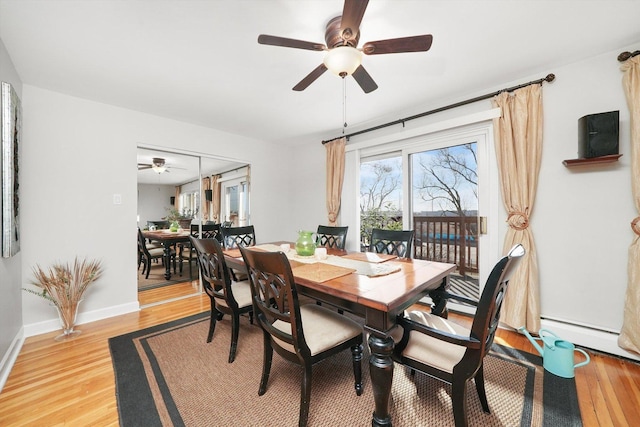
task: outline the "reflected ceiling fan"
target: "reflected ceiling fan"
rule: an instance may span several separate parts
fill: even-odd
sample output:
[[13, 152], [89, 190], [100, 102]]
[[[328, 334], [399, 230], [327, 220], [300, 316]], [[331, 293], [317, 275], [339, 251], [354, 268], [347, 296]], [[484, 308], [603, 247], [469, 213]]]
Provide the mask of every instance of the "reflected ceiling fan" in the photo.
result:
[[326, 45], [318, 43], [261, 34], [258, 38], [258, 43], [269, 45], [319, 51], [327, 51], [324, 60], [320, 65], [293, 87], [293, 91], [301, 91], [305, 89], [328, 69], [343, 78], [351, 74], [365, 93], [373, 92], [378, 86], [362, 65], [362, 54], [369, 55], [429, 51], [433, 38], [431, 34], [367, 42], [359, 50], [357, 47], [360, 36], [359, 27], [369, 0], [345, 0], [342, 15], [334, 18], [329, 21], [326, 28], [325, 37]]
[[168, 173], [171, 172], [167, 169], [170, 167], [165, 164], [165, 159], [161, 158], [153, 158], [151, 164], [138, 163], [138, 171], [142, 170], [151, 169], [155, 172], [159, 174], [166, 172]]

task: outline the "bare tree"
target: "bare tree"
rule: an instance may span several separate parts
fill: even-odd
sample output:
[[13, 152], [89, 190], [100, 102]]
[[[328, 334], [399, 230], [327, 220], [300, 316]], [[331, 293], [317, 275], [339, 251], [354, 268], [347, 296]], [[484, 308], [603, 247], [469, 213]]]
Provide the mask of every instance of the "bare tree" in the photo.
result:
[[[465, 212], [471, 203], [476, 204], [478, 196], [477, 191], [477, 158], [474, 144], [469, 143], [459, 146], [462, 150], [453, 150], [449, 148], [444, 148], [436, 151], [435, 155], [419, 161], [419, 165], [422, 171], [421, 180], [414, 185], [423, 201], [436, 203], [442, 211], [454, 211], [460, 216], [465, 216]], [[468, 200], [469, 193], [474, 200]], [[462, 188], [469, 191], [461, 192]]]
[[378, 210], [384, 207], [390, 209], [394, 208], [392, 202], [387, 198], [400, 187], [401, 183], [398, 172], [401, 169], [399, 164], [393, 164], [377, 162], [371, 162], [362, 164], [362, 168], [369, 168], [375, 176], [371, 179], [361, 181], [360, 196], [360, 205], [361, 213], [375, 209]]

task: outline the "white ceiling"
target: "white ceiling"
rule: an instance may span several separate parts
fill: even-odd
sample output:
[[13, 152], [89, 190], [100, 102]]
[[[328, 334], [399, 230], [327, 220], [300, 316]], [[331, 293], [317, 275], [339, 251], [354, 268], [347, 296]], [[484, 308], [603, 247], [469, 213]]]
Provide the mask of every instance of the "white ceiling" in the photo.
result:
[[[0, 36], [24, 84], [278, 143], [290, 144], [328, 139], [339, 135], [342, 128], [342, 84], [339, 78], [327, 72], [302, 93], [290, 89], [323, 61], [323, 52], [258, 45], [257, 38], [260, 33], [323, 43], [326, 21], [342, 13], [343, 0], [199, 0], [135, 1], [105, 0], [0, 0]], [[365, 95], [351, 77], [346, 80], [348, 132], [420, 112], [494, 90], [533, 75], [543, 77], [557, 66], [640, 42], [640, 1], [505, 0], [501, 1], [455, 0], [438, 1], [371, 0], [361, 24], [360, 46], [367, 41], [432, 33], [434, 40], [430, 52], [366, 56], [363, 64], [380, 88]]]

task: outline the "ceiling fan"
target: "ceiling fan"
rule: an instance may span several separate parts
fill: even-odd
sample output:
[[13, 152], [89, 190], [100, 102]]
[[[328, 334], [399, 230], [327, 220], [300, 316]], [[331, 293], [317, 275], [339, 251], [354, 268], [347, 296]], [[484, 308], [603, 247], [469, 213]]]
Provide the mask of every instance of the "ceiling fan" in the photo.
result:
[[301, 91], [305, 89], [328, 69], [343, 78], [351, 74], [365, 93], [373, 92], [378, 86], [362, 65], [362, 54], [369, 55], [429, 51], [433, 38], [430, 34], [368, 42], [359, 49], [357, 47], [360, 36], [359, 27], [369, 0], [345, 0], [342, 15], [334, 18], [329, 21], [326, 28], [325, 37], [326, 45], [318, 43], [261, 34], [258, 38], [258, 43], [268, 45], [320, 51], [327, 51], [324, 60], [320, 65], [293, 87], [293, 91]]
[[169, 173], [168, 167], [165, 163], [165, 159], [161, 158], [153, 158], [151, 164], [146, 164], [138, 163], [138, 171], [142, 170], [151, 169], [155, 172], [159, 174], [166, 172]]

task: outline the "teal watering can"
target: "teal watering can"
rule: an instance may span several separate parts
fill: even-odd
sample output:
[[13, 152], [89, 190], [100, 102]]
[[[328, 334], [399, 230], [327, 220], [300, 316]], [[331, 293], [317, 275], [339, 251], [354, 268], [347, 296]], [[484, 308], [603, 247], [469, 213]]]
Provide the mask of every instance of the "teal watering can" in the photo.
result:
[[[581, 349], [575, 348], [574, 344], [568, 341], [560, 339], [552, 332], [545, 329], [540, 329], [539, 334], [539, 338], [535, 338], [530, 335], [523, 325], [518, 330], [528, 338], [543, 358], [543, 365], [544, 369], [555, 375], [565, 378], [574, 378], [574, 368], [586, 365], [590, 362], [590, 358], [588, 354]], [[574, 352], [581, 352], [586, 358], [586, 360], [574, 365]], [[539, 344], [535, 341], [542, 341], [544, 345], [544, 350]]]

